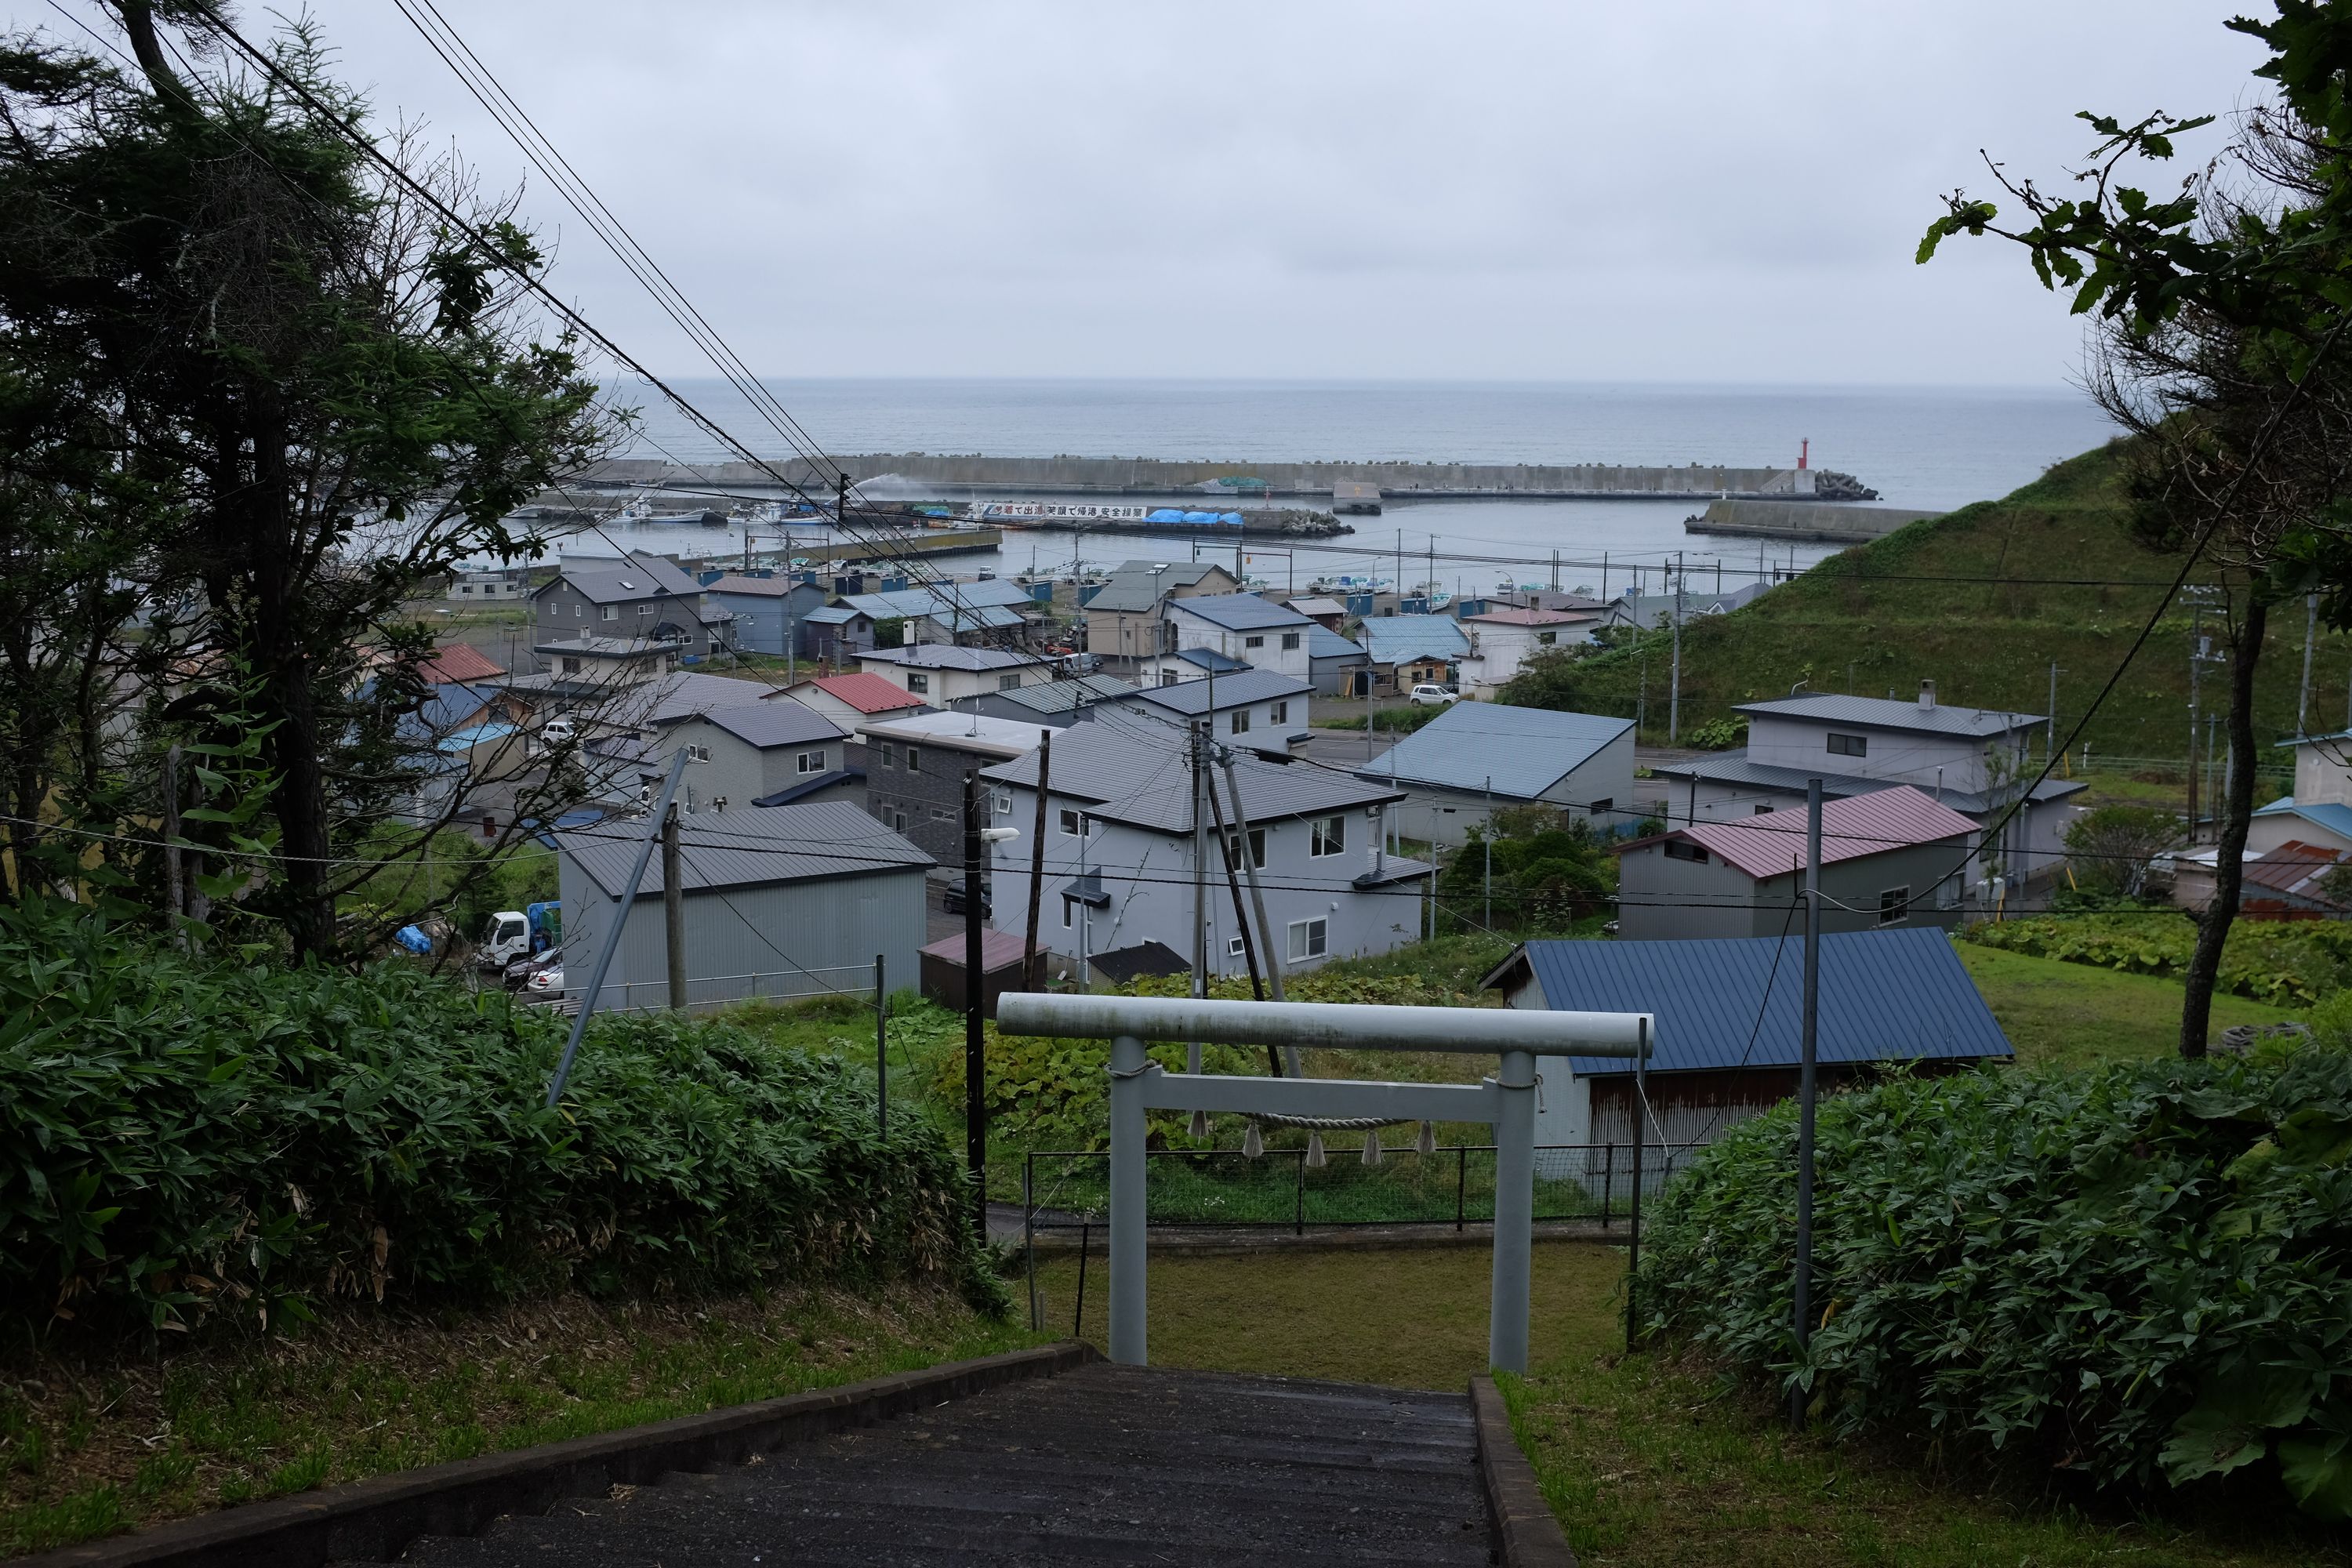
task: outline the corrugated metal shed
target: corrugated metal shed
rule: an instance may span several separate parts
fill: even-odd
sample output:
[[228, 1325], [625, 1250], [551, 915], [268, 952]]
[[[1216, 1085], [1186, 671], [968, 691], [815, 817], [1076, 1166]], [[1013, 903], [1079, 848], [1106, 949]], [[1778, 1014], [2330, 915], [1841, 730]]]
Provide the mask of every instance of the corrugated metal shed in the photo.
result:
[[[1192, 832], [1192, 796], [1185, 732], [1172, 725], [1102, 719], [1061, 731], [1055, 740], [1051, 795], [1087, 803], [1092, 815], [1165, 833]], [[1343, 774], [1305, 764], [1276, 764], [1236, 751], [1234, 763], [1249, 820], [1254, 824], [1367, 806], [1402, 798], [1400, 792], [1374, 786]], [[982, 779], [1034, 787], [1038, 763], [1035, 754], [983, 770]]]
[[1369, 618], [1363, 622], [1359, 637], [1373, 664], [1391, 665], [1423, 658], [1454, 658], [1470, 652], [1470, 640], [1459, 623], [1448, 616], [1425, 615], [1402, 615]]
[[1114, 702], [1135, 697], [1140, 689], [1134, 684], [1114, 677], [1096, 675], [1018, 688], [993, 695], [996, 701], [1017, 705], [1042, 714], [1066, 713], [1104, 702]]
[[921, 669], [948, 669], [977, 672], [1034, 667], [1049, 662], [1042, 658], [996, 649], [939, 644], [925, 644], [908, 647], [860, 650], [857, 656], [862, 661], [886, 662], [904, 668]]
[[[928, 617], [964, 629], [1004, 629], [1023, 626], [1023, 616], [1002, 604], [975, 603], [958, 592], [935, 593], [928, 589], [908, 589], [899, 591], [844, 596], [843, 605], [877, 619]], [[1024, 595], [1020, 602], [1028, 603]]]
[[1360, 776], [1473, 792], [1491, 790], [1499, 797], [1532, 800], [1632, 730], [1631, 720], [1491, 703], [1460, 701], [1358, 773]]
[[[854, 805], [834, 802], [725, 813], [699, 813], [683, 817], [679, 832], [687, 891], [757, 887], [935, 865], [933, 858]], [[557, 846], [610, 898], [618, 898], [643, 823], [615, 818], [591, 829], [557, 832]], [[640, 895], [662, 889], [659, 855], [651, 858], [637, 888]]]
[[2352, 842], [2352, 807], [2337, 803], [2297, 804], [2291, 795], [2256, 809], [2252, 815], [2256, 816], [2292, 815]]
[[701, 584], [669, 560], [646, 552], [631, 552], [625, 561], [583, 558], [565, 561], [561, 569], [561, 579], [591, 602], [600, 604], [636, 601], [664, 595], [693, 600], [702, 593]]
[[1980, 737], [1999, 736], [2045, 722], [2043, 716], [2006, 711], [1835, 694], [1819, 694], [1736, 704], [1737, 710], [1753, 715], [1798, 718], [1914, 732]]
[[[1974, 835], [1978, 824], [1906, 784], [1826, 802], [1822, 810], [1822, 859], [1826, 864]], [[1803, 866], [1808, 838], [1808, 814], [1802, 810], [1782, 809], [1732, 822], [1696, 825], [1660, 837], [1680, 837], [1700, 843], [1750, 877], [1761, 879], [1787, 874]]]
[[1307, 647], [1311, 658], [1361, 658], [1367, 656], [1364, 647], [1335, 632], [1318, 625], [1307, 634]]
[[1178, 587], [1190, 587], [1222, 568], [1211, 563], [1172, 563], [1155, 572], [1152, 562], [1129, 561], [1114, 570], [1109, 581], [1084, 603], [1086, 609], [1130, 614], [1150, 612], [1166, 594]]
[[1310, 683], [1273, 671], [1245, 667], [1238, 672], [1181, 681], [1173, 684], [1142, 689], [1136, 700], [1181, 715], [1197, 717], [1210, 711], [1212, 696], [1217, 711], [1309, 693], [1312, 689]]
[[[864, 670], [815, 678], [805, 683], [866, 714], [890, 713], [926, 706], [922, 699], [882, 677]], [[763, 700], [789, 700], [789, 688], [786, 693], [779, 693]]]
[[[1650, 1012], [1656, 1016], [1652, 1073], [1791, 1066], [1800, 1058], [1804, 938], [1791, 937], [1640, 942], [1528, 942], [1487, 981], [1509, 984], [1524, 962], [1550, 1009], [1567, 1011]], [[1832, 1064], [2011, 1058], [2011, 1048], [1943, 931], [1913, 929], [1828, 934], [1822, 939], [1819, 1060]], [[1631, 1076], [1630, 1059], [1571, 1057], [1572, 1070], [1583, 1076]]]

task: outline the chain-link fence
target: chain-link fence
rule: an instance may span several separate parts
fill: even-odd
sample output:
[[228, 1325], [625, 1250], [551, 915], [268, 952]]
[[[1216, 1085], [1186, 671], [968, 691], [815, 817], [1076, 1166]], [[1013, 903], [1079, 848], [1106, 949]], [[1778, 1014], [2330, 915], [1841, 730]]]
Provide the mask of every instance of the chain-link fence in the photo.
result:
[[[1408, 1147], [1384, 1151], [1377, 1164], [1365, 1163], [1358, 1148], [1332, 1150], [1318, 1166], [1304, 1148], [1268, 1149], [1256, 1157], [1236, 1151], [1147, 1151], [1146, 1210], [1150, 1225], [1182, 1227], [1286, 1227], [1299, 1235], [1313, 1227], [1446, 1225], [1459, 1228], [1493, 1220], [1496, 1149], [1490, 1145], [1450, 1145], [1423, 1155]], [[1534, 1219], [1539, 1222], [1582, 1221], [1607, 1228], [1629, 1218], [1635, 1184], [1636, 1152], [1630, 1143], [1538, 1146], [1535, 1152]], [[1025, 1223], [1029, 1235], [1101, 1226], [1108, 1211], [1108, 1155], [1107, 1152], [1035, 1152], [1024, 1157]], [[1701, 1145], [1645, 1144], [1640, 1152], [1640, 1186], [1644, 1195], [1655, 1194]]]

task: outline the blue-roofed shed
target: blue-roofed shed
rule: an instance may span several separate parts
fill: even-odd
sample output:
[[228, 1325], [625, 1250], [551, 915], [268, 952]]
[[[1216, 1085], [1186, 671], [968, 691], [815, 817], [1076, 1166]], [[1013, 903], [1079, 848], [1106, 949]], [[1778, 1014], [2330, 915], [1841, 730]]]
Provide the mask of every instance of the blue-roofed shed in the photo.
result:
[[1461, 625], [1449, 616], [1402, 615], [1365, 619], [1359, 637], [1373, 665], [1389, 666], [1425, 659], [1452, 660], [1470, 652], [1470, 639]]
[[[1673, 1145], [1706, 1142], [1733, 1122], [1761, 1112], [1796, 1090], [1805, 939], [1796, 936], [1649, 942], [1527, 942], [1486, 979], [1516, 1007], [1571, 1011], [1648, 1012], [1655, 1021], [1647, 1089], [1654, 1126], [1647, 1140]], [[1819, 1058], [1824, 1089], [1899, 1063], [1918, 1070], [1953, 1070], [2012, 1057], [2011, 1048], [1943, 931], [1918, 929], [1826, 934], [1822, 940]], [[1628, 1142], [1632, 1133], [1632, 1062], [1616, 1058], [1569, 1058], [1543, 1061], [1546, 1104], [1538, 1111], [1538, 1142], [1558, 1144]]]
[[1634, 727], [1631, 720], [1492, 703], [1461, 701], [1359, 771], [1359, 777], [1392, 785], [1407, 794], [1402, 821], [1406, 836], [1457, 846], [1496, 809], [1548, 805], [1570, 816], [1590, 817], [1603, 831], [1639, 816], [1633, 809]]

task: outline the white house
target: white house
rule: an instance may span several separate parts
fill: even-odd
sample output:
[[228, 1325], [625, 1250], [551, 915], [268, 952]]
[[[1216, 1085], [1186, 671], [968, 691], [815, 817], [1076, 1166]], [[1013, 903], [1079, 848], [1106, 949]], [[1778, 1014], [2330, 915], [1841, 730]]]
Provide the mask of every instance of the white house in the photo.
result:
[[1042, 657], [1003, 649], [926, 644], [909, 647], [868, 649], [857, 653], [860, 668], [888, 680], [934, 707], [946, 708], [960, 700], [1047, 681], [1055, 678], [1052, 661]]
[[1460, 683], [1465, 693], [1490, 701], [1500, 687], [1517, 676], [1535, 654], [1574, 644], [1590, 642], [1592, 630], [1599, 623], [1599, 612], [1576, 612], [1539, 608], [1507, 608], [1463, 617], [1463, 624], [1473, 638], [1473, 652], [1458, 660]]
[[1482, 824], [1496, 810], [1538, 805], [1589, 818], [1603, 831], [1633, 814], [1634, 763], [1633, 723], [1629, 720], [1483, 702], [1459, 702], [1357, 773], [1362, 780], [1391, 784], [1408, 797], [1397, 807], [1402, 836], [1451, 847], [1464, 843], [1472, 826]]
[[[1746, 749], [1654, 764], [1653, 775], [1666, 782], [1664, 807], [1670, 824], [1727, 820], [1803, 804], [1808, 778], [1821, 777], [1827, 797], [1852, 796], [1907, 783], [1985, 827], [2002, 818], [2038, 770], [2029, 760], [2030, 742], [2046, 721], [2040, 715], [1938, 704], [1933, 681], [1926, 681], [1916, 702], [1832, 694], [1798, 696], [1738, 705], [1749, 720], [1749, 742]], [[2069, 798], [2087, 787], [2083, 782], [2051, 778], [2035, 786], [1996, 845], [1980, 843], [1982, 877], [1998, 858], [2006, 879], [2029, 880], [2054, 874], [2063, 857], [2063, 831], [2076, 812]]]
[[1208, 720], [1215, 738], [1262, 752], [1284, 752], [1307, 739], [1311, 684], [1276, 672], [1244, 667], [1233, 672], [1146, 687], [1131, 700], [1138, 713], [1157, 714], [1181, 725]]
[[1168, 599], [1162, 610], [1172, 636], [1172, 651], [1203, 647], [1247, 664], [1307, 681], [1312, 672], [1307, 637], [1316, 623], [1297, 611], [1248, 593]]
[[843, 751], [849, 737], [832, 721], [785, 697], [709, 710], [675, 721], [657, 743], [659, 756], [666, 760], [683, 745], [689, 762], [680, 785], [686, 811], [693, 813], [796, 804], [821, 799], [850, 799], [862, 805], [863, 778], [847, 766]]
[[[1040, 944], [1077, 963], [1155, 942], [1189, 959], [1193, 950], [1193, 797], [1186, 735], [1177, 729], [1110, 713], [1056, 732], [1053, 744], [1045, 844], [1031, 843], [1039, 771], [1035, 753], [984, 771], [997, 822], [1019, 828], [1021, 838], [996, 846], [992, 867], [993, 921], [1000, 931], [1023, 931], [1031, 880], [1042, 847], [1045, 880]], [[1388, 853], [1386, 815], [1399, 794], [1328, 770], [1272, 763], [1235, 749], [1233, 775], [1241, 795], [1238, 818], [1222, 764], [1213, 768], [1219, 808], [1243, 826], [1286, 973], [1342, 956], [1383, 952], [1417, 939], [1423, 930], [1424, 885], [1434, 868]], [[1213, 850], [1206, 884], [1210, 966], [1219, 975], [1246, 973], [1244, 947], [1220, 850]]]

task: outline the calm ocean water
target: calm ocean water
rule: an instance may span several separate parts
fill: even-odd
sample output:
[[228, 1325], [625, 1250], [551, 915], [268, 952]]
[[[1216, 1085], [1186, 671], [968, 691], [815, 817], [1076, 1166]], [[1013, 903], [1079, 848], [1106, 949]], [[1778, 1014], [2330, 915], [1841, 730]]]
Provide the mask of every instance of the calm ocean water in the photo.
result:
[[[2104, 442], [2113, 426], [2074, 389], [1677, 387], [1657, 385], [974, 380], [775, 381], [767, 384], [826, 452], [845, 454], [897, 451], [1213, 458], [1654, 464], [1790, 464], [1808, 437], [1813, 466], [1853, 473], [1895, 506], [1948, 509], [2007, 493], [2056, 462]], [[1609, 559], [1654, 564], [1679, 551], [1702, 569], [1720, 562], [1727, 586], [1758, 570], [1758, 547], [1683, 531], [1690, 502], [1453, 502], [1395, 503], [1328, 552], [1250, 551], [1249, 569], [1278, 585], [1345, 571], [1393, 576], [1399, 549], [1408, 581], [1428, 576], [1472, 588], [1544, 574], [1475, 557]], [[614, 400], [644, 409], [637, 455], [703, 463], [732, 455], [642, 385], [614, 385]], [[725, 383], [688, 379], [672, 384], [762, 456], [785, 456], [790, 449]], [[1037, 533], [1009, 543], [1003, 558], [956, 557], [954, 570], [1070, 563], [1072, 536]], [[1078, 545], [1087, 563], [1201, 548], [1192, 541], [1087, 540]], [[723, 538], [662, 530], [660, 549], [728, 549]], [[1828, 552], [1817, 547], [1777, 545], [1763, 554], [1803, 565]], [[1599, 585], [1588, 568], [1575, 581]]]

